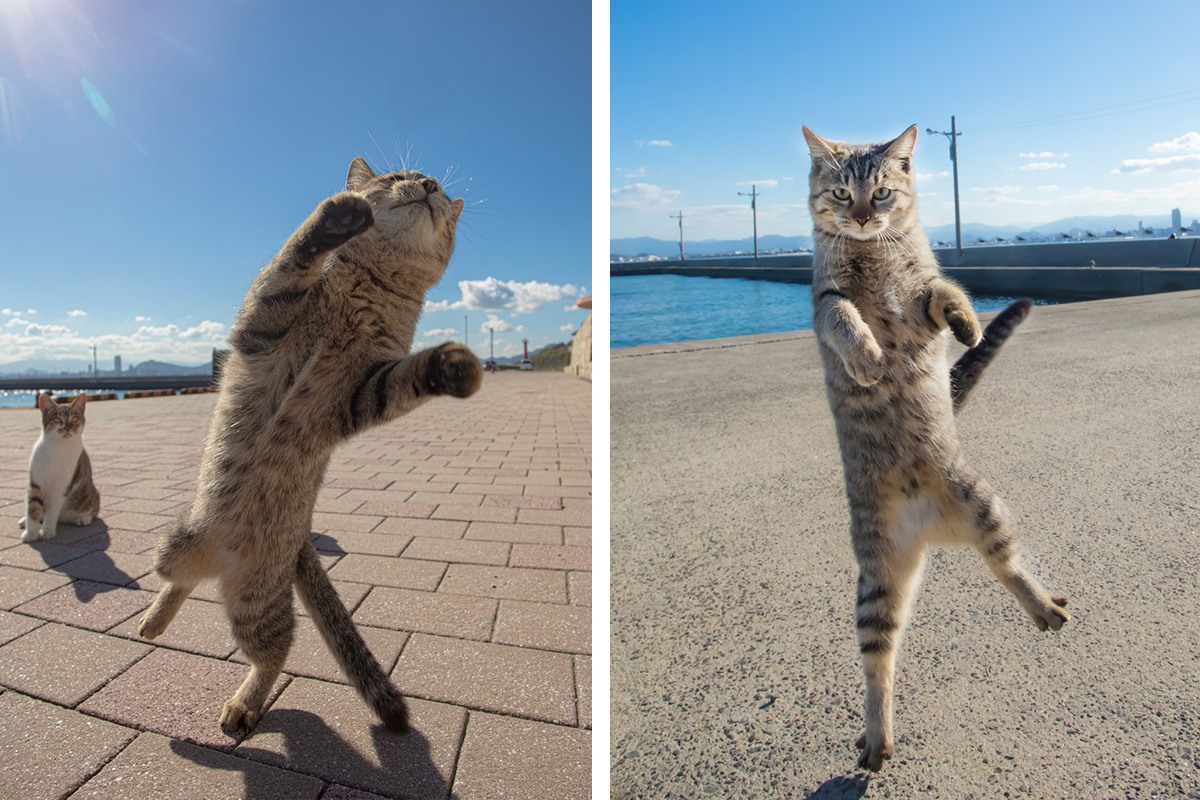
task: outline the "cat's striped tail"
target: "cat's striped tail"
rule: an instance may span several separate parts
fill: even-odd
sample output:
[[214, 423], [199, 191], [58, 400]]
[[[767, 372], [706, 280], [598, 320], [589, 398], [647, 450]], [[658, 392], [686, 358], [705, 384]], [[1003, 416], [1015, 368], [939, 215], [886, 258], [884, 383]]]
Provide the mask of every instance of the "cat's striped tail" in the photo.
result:
[[407, 708], [402, 697], [369, 649], [320, 563], [317, 553], [311, 542], [305, 542], [301, 549], [298, 561], [296, 585], [300, 600], [311, 616], [320, 634], [351, 683], [388, 729], [400, 733], [408, 730]]
[[1031, 311], [1032, 301], [1028, 299], [1020, 299], [1010, 305], [988, 324], [978, 345], [966, 351], [950, 370], [951, 392], [955, 414], [959, 412], [984, 371], [994, 358], [1000, 348], [1020, 323], [1024, 321]]

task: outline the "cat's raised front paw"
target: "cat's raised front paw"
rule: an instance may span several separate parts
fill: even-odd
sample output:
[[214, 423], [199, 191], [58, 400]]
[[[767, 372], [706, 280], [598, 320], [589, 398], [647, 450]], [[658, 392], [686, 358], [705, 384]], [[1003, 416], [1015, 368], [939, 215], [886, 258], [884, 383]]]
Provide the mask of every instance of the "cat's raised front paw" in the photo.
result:
[[966, 311], [956, 308], [947, 308], [945, 312], [946, 321], [953, 334], [958, 341], [970, 348], [978, 346], [982, 339], [982, 331], [978, 320], [973, 311]]
[[359, 195], [348, 192], [342, 192], [322, 202], [318, 208], [316, 224], [310, 235], [309, 248], [312, 252], [322, 252], [333, 249], [370, 228], [374, 223], [374, 215], [370, 203]]
[[429, 365], [428, 382], [435, 392], [462, 398], [468, 397], [475, 393], [481, 385], [483, 373], [479, 359], [465, 346], [454, 343], [447, 343], [437, 347], [431, 355]]
[[885, 363], [881, 349], [876, 343], [870, 342], [867, 348], [843, 356], [843, 362], [848, 373], [858, 384], [864, 387], [874, 385], [882, 379], [885, 369]]

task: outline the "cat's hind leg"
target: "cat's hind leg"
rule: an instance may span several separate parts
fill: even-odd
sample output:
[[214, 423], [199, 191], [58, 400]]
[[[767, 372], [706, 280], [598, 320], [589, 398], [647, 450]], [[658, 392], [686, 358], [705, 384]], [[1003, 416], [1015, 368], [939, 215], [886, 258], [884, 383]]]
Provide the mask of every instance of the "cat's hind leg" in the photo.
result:
[[217, 576], [219, 572], [215, 540], [204, 531], [193, 528], [180, 516], [161, 536], [156, 554], [155, 572], [166, 582], [151, 606], [143, 616], [139, 624], [139, 636], [152, 640], [165, 631], [183, 603], [201, 580]]
[[925, 542], [920, 531], [900, 531], [895, 520], [888, 521], [877, 509], [852, 509], [852, 538], [860, 569], [856, 603], [856, 628], [866, 681], [865, 719], [867, 729], [855, 744], [862, 750], [858, 762], [858, 768], [878, 771], [893, 752], [894, 685], [896, 656], [908, 618], [912, 599], [919, 584], [924, 562]]
[[958, 469], [951, 474], [947, 482], [946, 517], [964, 539], [978, 550], [995, 576], [1013, 594], [1041, 631], [1058, 630], [1069, 620], [1066, 597], [1049, 593], [1037, 578], [1028, 572], [1019, 559], [1017, 534], [1000, 499], [982, 478], [967, 469]]
[[234, 734], [240, 729], [253, 730], [261, 716], [263, 707], [284, 665], [293, 640], [295, 620], [292, 605], [294, 566], [284, 575], [240, 574], [236, 572], [222, 577], [221, 587], [222, 597], [234, 638], [251, 664], [250, 673], [235, 694], [223, 707], [220, 724], [227, 733]]

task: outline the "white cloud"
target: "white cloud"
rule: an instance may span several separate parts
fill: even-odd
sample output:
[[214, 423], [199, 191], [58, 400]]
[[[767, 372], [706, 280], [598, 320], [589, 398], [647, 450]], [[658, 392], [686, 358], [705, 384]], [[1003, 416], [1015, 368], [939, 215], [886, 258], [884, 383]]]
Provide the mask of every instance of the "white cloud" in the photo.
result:
[[9, 316], [19, 313], [14, 311], [10, 308], [4, 308], [0, 310], [0, 314], [4, 315]]
[[162, 327], [142, 326], [135, 332], [134, 337], [150, 338], [151, 337], [163, 337], [172, 336], [178, 333], [180, 329], [176, 324], [170, 324]]
[[768, 188], [778, 186], [779, 181], [772, 179], [766, 179], [768, 180], [748, 181], [738, 182], [737, 186], [755, 186]]
[[151, 321], [153, 317], [138, 315], [134, 317], [136, 322], [144, 322]]
[[643, 142], [642, 140], [635, 140], [635, 142], [639, 147], [643, 146], [666, 147], [672, 147], [673, 143], [669, 140], [651, 140]]
[[34, 315], [38, 313], [35, 309], [30, 308], [26, 310], [25, 314], [26, 313], [30, 315]]
[[65, 326], [59, 325], [43, 325], [35, 323], [29, 323], [25, 330], [25, 335], [32, 337], [40, 337], [49, 334], [62, 334], [69, 333], [70, 329]]
[[451, 337], [457, 335], [457, 329], [453, 328], [437, 328], [427, 330], [422, 333], [422, 338], [440, 338]]
[[559, 330], [566, 332], [571, 331], [575, 329], [575, 325], [569, 323], [559, 327]]
[[457, 309], [484, 311], [510, 311], [518, 314], [531, 313], [550, 303], [576, 297], [585, 291], [585, 287], [578, 287], [572, 284], [557, 285], [534, 280], [525, 282], [499, 280], [490, 276], [483, 280], [463, 280], [458, 283], [462, 299], [455, 301], [426, 302], [425, 309], [428, 313]]
[[610, 204], [612, 209], [623, 209], [644, 210], [667, 207], [674, 203], [681, 195], [681, 191], [676, 189], [666, 189], [656, 185], [641, 183], [636, 183], [610, 190]]
[[919, 180], [924, 180], [936, 178], [945, 178], [950, 176], [950, 171], [941, 171], [936, 173], [916, 173], [914, 177]]
[[1015, 185], [1003, 185], [1005, 186], [987, 187], [975, 187], [970, 190], [974, 192], [996, 195], [1007, 195], [1014, 194], [1020, 191], [1022, 187]]
[[1149, 152], [1167, 152], [1192, 151], [1200, 151], [1200, 133], [1192, 131], [1184, 134], [1174, 139], [1163, 142], [1155, 143], [1148, 148]]
[[1057, 191], [1059, 187], [1053, 183], [1048, 185], [1040, 185], [1036, 187], [1039, 191]]
[[87, 312], [77, 309], [68, 312], [68, 316], [73, 317], [80, 317], [87, 316]]
[[31, 324], [29, 321], [24, 319], [19, 316], [15, 316], [6, 323], [6, 327], [12, 327]]
[[182, 339], [192, 339], [211, 338], [223, 335], [225, 325], [221, 323], [208, 320], [205, 320], [198, 325], [182, 331], [177, 335]]
[[1130, 174], [1142, 174], [1194, 170], [1200, 169], [1200, 153], [1149, 159], [1127, 159], [1123, 161], [1120, 168], [1113, 171], [1115, 175], [1121, 173]]
[[643, 166], [638, 168], [635, 170], [620, 170], [623, 172], [626, 179], [630, 179], [643, 178], [647, 177], [647, 168]]
[[786, 176], [781, 179], [784, 181], [795, 181], [794, 177]]
[[500, 318], [494, 314], [488, 314], [487, 319], [481, 326], [481, 332], [486, 333], [490, 331], [502, 332], [506, 332], [514, 330], [514, 326], [507, 321]]
[[1032, 163], [1021, 166], [1020, 169], [1025, 171], [1034, 170], [1059, 169], [1067, 167], [1065, 164], [1056, 162], [1034, 162]]

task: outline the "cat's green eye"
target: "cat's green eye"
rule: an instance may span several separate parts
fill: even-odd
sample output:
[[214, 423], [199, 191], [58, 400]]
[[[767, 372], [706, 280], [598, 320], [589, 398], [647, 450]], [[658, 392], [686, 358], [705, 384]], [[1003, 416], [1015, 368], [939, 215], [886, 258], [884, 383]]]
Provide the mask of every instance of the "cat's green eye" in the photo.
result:
[[850, 193], [847, 189], [838, 187], [832, 190], [832, 193], [835, 198], [842, 201], [848, 200], [850, 197]]
[[883, 200], [887, 198], [891, 193], [890, 189], [885, 187], [881, 187], [876, 189], [873, 193], [873, 197], [877, 200]]

